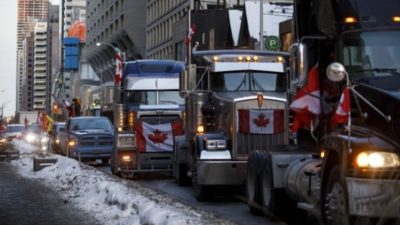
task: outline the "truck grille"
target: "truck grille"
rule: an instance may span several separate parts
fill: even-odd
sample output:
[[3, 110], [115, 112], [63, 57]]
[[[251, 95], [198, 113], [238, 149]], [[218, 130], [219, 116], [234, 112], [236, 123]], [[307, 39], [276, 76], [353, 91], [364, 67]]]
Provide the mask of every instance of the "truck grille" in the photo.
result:
[[141, 116], [140, 119], [145, 122], [149, 124], [154, 125], [162, 124], [174, 121], [179, 119], [179, 116], [171, 115], [166, 115], [162, 116], [156, 115], [148, 115], [144, 116]]
[[113, 145], [113, 137], [109, 135], [102, 135], [98, 136], [89, 136], [81, 137], [79, 140], [79, 144], [82, 146], [109, 146]]
[[[236, 141], [234, 142], [236, 146], [236, 152], [237, 156], [241, 157], [246, 156], [251, 152], [255, 150], [269, 150], [273, 145], [288, 144], [288, 123], [287, 125], [288, 117], [288, 111], [286, 107], [286, 102], [277, 101], [271, 100], [264, 100], [263, 104], [261, 108], [259, 108], [256, 100], [248, 100], [235, 103], [235, 131], [234, 133]], [[266, 133], [244, 132], [239, 130], [239, 111], [243, 111], [258, 110], [273, 112], [273, 111], [278, 112], [282, 115], [282, 122], [278, 124], [284, 128], [279, 131], [273, 131], [270, 133]]]

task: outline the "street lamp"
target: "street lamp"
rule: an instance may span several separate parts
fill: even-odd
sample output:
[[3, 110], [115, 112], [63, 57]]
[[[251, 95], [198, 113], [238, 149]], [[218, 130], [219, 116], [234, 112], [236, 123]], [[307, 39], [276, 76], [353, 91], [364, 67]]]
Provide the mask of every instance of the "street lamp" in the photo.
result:
[[[121, 51], [118, 47], [116, 47], [113, 45], [107, 42], [98, 42], [97, 41], [96, 46], [99, 47], [102, 45], [106, 45], [112, 48], [117, 55], [118, 53], [122, 55], [122, 65], [125, 64], [126, 58], [125, 52]], [[114, 95], [114, 100], [115, 102], [119, 102], [120, 99], [119, 95], [120, 91], [120, 86], [115, 83], [114, 88], [113, 97]], [[117, 65], [116, 65], [117, 67], [119, 66]], [[119, 75], [122, 76], [122, 74]], [[116, 94], [117, 93], [119, 94]]]
[[115, 52], [116, 53], [120, 53], [122, 56], [122, 60], [124, 64], [125, 62], [125, 52], [124, 52], [117, 47], [116, 47], [113, 45], [107, 42], [98, 42], [97, 41], [96, 46], [99, 47], [102, 45], [106, 45], [112, 48]]

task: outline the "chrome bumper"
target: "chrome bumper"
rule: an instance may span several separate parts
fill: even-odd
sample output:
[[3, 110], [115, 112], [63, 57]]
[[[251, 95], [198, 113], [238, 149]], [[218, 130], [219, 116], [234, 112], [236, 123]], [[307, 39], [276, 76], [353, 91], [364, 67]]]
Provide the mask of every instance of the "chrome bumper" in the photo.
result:
[[246, 169], [247, 161], [199, 161], [197, 169], [198, 177], [198, 184], [203, 185], [240, 185], [244, 184], [246, 177]]
[[350, 215], [363, 216], [385, 218], [389, 218], [393, 217], [400, 218], [400, 180], [387, 180], [354, 178], [348, 177], [346, 179], [348, 189], [349, 207]]

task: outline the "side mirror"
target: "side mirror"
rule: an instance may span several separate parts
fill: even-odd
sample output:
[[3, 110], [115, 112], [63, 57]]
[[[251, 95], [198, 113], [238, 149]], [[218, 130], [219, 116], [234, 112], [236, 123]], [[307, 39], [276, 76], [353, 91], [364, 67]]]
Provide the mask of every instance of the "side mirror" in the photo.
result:
[[307, 47], [305, 44], [301, 43], [295, 43], [290, 47], [289, 52], [290, 75], [290, 87], [293, 89], [298, 88], [304, 86], [307, 82], [308, 63], [307, 56]]
[[342, 81], [345, 77], [347, 73], [344, 66], [340, 63], [336, 62], [332, 62], [334, 63], [329, 64], [326, 70], [326, 74], [329, 80], [333, 82], [338, 82]]

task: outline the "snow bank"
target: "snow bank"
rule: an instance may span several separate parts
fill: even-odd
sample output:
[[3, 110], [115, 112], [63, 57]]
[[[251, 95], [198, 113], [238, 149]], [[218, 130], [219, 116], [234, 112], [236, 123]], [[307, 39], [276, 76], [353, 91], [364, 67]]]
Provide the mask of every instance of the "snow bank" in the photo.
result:
[[[20, 159], [11, 161], [11, 164], [18, 168], [19, 173], [25, 177], [39, 180], [57, 190], [64, 202], [73, 204], [93, 215], [100, 223], [109, 224], [125, 225], [129, 224], [136, 225], [143, 224], [150, 225], [205, 224], [231, 224], [231, 223], [221, 219], [216, 218], [211, 214], [201, 211], [199, 212], [192, 208], [153, 191], [145, 188], [132, 181], [127, 180], [123, 180], [72, 159], [57, 155], [51, 154], [47, 154], [47, 156], [40, 155], [38, 148], [22, 141], [13, 141], [15, 148], [19, 150], [21, 155]], [[49, 157], [57, 159], [57, 163], [53, 165], [36, 172], [33, 171], [33, 157]]]

